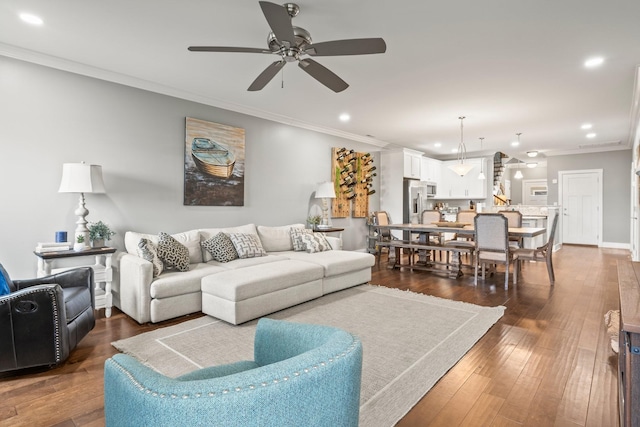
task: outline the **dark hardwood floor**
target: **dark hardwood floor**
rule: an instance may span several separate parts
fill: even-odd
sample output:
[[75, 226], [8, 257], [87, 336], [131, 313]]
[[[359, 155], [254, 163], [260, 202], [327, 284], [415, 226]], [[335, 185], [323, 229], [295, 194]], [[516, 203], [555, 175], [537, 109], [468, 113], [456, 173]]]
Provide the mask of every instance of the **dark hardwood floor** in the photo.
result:
[[[507, 309], [504, 316], [422, 399], [397, 426], [617, 426], [617, 360], [611, 349], [602, 318], [606, 312], [619, 307], [616, 260], [629, 258], [629, 251], [565, 245], [555, 256], [556, 286], [549, 287], [545, 264], [526, 264], [517, 285], [504, 290], [501, 273], [474, 287], [472, 272], [455, 281], [432, 273], [389, 270], [384, 267], [374, 267], [372, 283], [487, 306], [505, 305]], [[117, 352], [109, 342], [200, 316], [193, 315], [155, 325], [139, 325], [115, 309], [114, 316], [106, 320], [100, 310], [96, 326], [62, 366], [48, 370], [34, 370], [16, 375], [0, 375], [0, 426], [103, 426], [103, 366], [105, 359]]]

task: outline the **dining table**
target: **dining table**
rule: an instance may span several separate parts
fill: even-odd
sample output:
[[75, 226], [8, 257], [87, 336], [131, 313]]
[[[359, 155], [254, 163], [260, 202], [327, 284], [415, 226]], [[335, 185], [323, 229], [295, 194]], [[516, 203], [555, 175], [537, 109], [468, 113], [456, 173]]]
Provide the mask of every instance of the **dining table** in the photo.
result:
[[[448, 224], [443, 222], [430, 224], [410, 223], [401, 223], [375, 226], [380, 230], [395, 230], [419, 235], [417, 241], [409, 240], [392, 240], [384, 242], [379, 241], [377, 245], [389, 247], [389, 268], [409, 267], [411, 269], [417, 269], [435, 271], [447, 271], [447, 270], [437, 269], [437, 264], [443, 264], [430, 259], [430, 252], [434, 250], [445, 250], [451, 252], [451, 259], [446, 263], [449, 277], [456, 278], [463, 276], [461, 254], [470, 250], [447, 246], [430, 244], [430, 236], [435, 234], [452, 233], [473, 239], [475, 235], [473, 224], [454, 223]], [[516, 238], [532, 238], [544, 234], [547, 229], [543, 227], [508, 227], [508, 236]], [[409, 250], [411, 254], [417, 250], [419, 254], [419, 259], [417, 263], [413, 263], [411, 257], [409, 264], [401, 264], [400, 252], [403, 248]], [[392, 255], [391, 248], [395, 248]]]

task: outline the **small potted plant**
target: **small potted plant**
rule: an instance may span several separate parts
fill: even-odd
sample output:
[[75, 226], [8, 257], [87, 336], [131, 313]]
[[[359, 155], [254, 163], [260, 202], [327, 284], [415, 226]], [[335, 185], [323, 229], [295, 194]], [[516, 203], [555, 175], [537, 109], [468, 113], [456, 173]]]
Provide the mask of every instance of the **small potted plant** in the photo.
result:
[[75, 242], [73, 247], [74, 251], [78, 252], [84, 250], [85, 248], [85, 239], [84, 235], [79, 235], [77, 236], [76, 237], [76, 242]]
[[321, 221], [321, 216], [317, 215], [313, 216], [308, 217], [307, 222], [311, 227], [311, 228], [315, 230], [320, 223]]
[[88, 230], [89, 228], [89, 238], [92, 248], [99, 248], [104, 246], [106, 241], [110, 240], [115, 233], [109, 227], [109, 226], [101, 221], [97, 221], [99, 222], [89, 224]]

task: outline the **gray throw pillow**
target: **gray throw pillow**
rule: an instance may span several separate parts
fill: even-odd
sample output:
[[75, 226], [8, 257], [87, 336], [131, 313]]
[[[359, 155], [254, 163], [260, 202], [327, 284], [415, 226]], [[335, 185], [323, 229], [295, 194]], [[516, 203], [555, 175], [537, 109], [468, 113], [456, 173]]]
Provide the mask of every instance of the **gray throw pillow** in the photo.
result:
[[228, 235], [220, 231], [219, 233], [201, 243], [202, 247], [209, 252], [214, 260], [225, 263], [238, 258], [238, 254], [231, 240]]
[[293, 250], [296, 251], [305, 251], [306, 249], [304, 242], [302, 240], [302, 236], [306, 234], [312, 234], [312, 230], [308, 229], [300, 228], [291, 228], [290, 233], [292, 242]]
[[258, 236], [254, 234], [232, 233], [229, 236], [237, 253], [239, 258], [246, 258], [259, 257], [267, 255], [262, 246]]
[[330, 245], [322, 234], [318, 233], [308, 234], [302, 235], [302, 240], [305, 245], [305, 250], [309, 253], [313, 253], [327, 251], [332, 249]]
[[161, 274], [164, 268], [163, 261], [158, 257], [157, 249], [150, 239], [143, 238], [139, 240], [137, 252], [138, 252], [138, 256], [152, 263], [153, 267], [153, 277], [156, 277]]
[[160, 232], [158, 235], [158, 247], [157, 249], [158, 255], [167, 267], [174, 267], [180, 271], [189, 271], [189, 252], [187, 247], [178, 242], [175, 238], [164, 232]]

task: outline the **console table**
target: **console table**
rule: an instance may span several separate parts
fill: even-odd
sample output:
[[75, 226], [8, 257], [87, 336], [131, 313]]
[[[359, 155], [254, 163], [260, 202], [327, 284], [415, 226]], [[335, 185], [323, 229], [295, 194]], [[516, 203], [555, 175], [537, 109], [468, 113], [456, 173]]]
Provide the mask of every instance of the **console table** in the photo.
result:
[[[95, 293], [95, 309], [105, 308], [105, 316], [110, 318], [113, 304], [111, 291], [113, 274], [112, 269], [112, 255], [116, 252], [116, 248], [106, 247], [100, 248], [91, 248], [81, 251], [68, 250], [51, 252], [33, 252], [38, 258], [38, 269], [37, 276], [41, 277], [77, 267], [86, 266], [91, 267], [94, 271]], [[95, 264], [91, 264], [89, 257], [94, 257]]]

